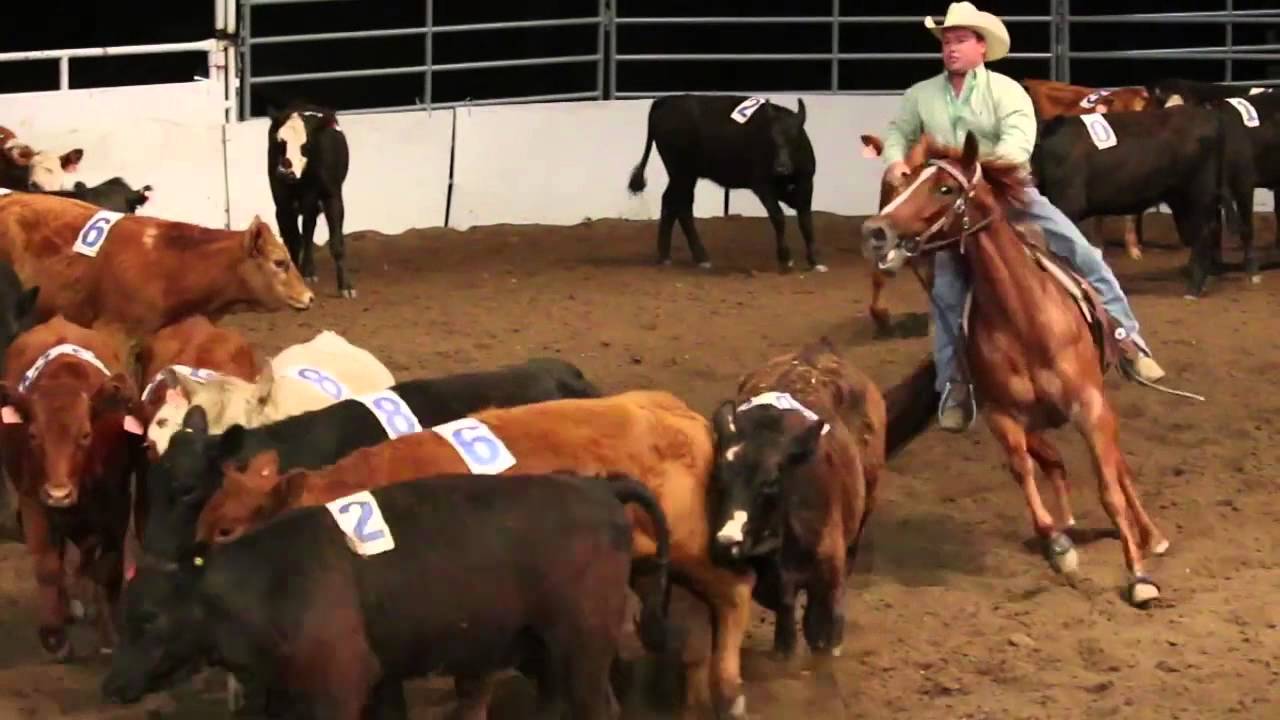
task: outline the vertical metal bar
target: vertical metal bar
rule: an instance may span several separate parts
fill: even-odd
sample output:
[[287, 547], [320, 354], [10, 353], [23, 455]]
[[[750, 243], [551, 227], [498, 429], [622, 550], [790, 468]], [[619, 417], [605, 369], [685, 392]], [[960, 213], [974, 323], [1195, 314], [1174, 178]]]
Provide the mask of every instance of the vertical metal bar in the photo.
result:
[[597, 64], [597, 100], [605, 100], [605, 67], [606, 63], [605, 28], [607, 20], [607, 0], [599, 0], [598, 7], [597, 42], [597, 50], [599, 57]]
[[[1225, 40], [1228, 56], [1233, 52], [1233, 30], [1234, 28], [1233, 17], [1229, 17], [1225, 27], [1226, 36]], [[1225, 61], [1225, 77], [1226, 81], [1233, 81], [1233, 61], [1229, 56]], [[1226, 0], [1226, 10], [1229, 16], [1233, 16], [1234, 12], [1234, 4], [1233, 0]]]
[[1070, 0], [1061, 0], [1063, 17], [1062, 38], [1062, 47], [1063, 71], [1060, 80], [1067, 83], [1071, 83], [1071, 62], [1070, 51], [1071, 47], [1070, 40], [1071, 19]]
[[65, 90], [69, 89], [69, 57], [64, 56], [59, 58], [59, 86], [61, 90]]
[[432, 106], [432, 95], [433, 91], [432, 82], [433, 48], [434, 4], [433, 0], [426, 0], [426, 10], [425, 59], [426, 69], [424, 75], [424, 93], [423, 102], [429, 111]]
[[251, 31], [252, 4], [246, 0], [240, 0], [240, 27], [239, 42], [241, 57], [242, 76], [241, 89], [241, 116], [244, 121], [252, 118], [251, 105], [252, 88], [251, 83], [251, 48], [249, 42], [252, 36]]
[[839, 91], [839, 61], [838, 56], [840, 51], [839, 47], [840, 11], [840, 0], [832, 0], [832, 16], [831, 39], [832, 52], [831, 65], [831, 89], [833, 93]]
[[1059, 80], [1061, 59], [1057, 33], [1059, 23], [1058, 0], [1049, 0], [1049, 44], [1048, 51], [1050, 55], [1049, 62], [1049, 78], [1054, 81]]
[[618, 28], [616, 20], [619, 0], [609, 0], [609, 17], [608, 21], [609, 27], [609, 43], [610, 47], [609, 68], [609, 90], [610, 98], [615, 98], [618, 91], [617, 74], [617, 58], [619, 45]]

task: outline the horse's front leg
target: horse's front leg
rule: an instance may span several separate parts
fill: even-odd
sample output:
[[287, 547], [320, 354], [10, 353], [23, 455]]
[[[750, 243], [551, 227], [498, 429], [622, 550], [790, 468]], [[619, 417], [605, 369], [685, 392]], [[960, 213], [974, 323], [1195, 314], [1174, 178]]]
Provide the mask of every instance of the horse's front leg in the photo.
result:
[[995, 410], [988, 412], [988, 423], [996, 439], [1006, 451], [1010, 470], [1015, 481], [1021, 485], [1035, 531], [1040, 538], [1047, 557], [1058, 572], [1074, 572], [1078, 564], [1078, 558], [1070, 541], [1065, 534], [1056, 531], [1053, 518], [1043, 504], [1036, 484], [1035, 471], [1035, 462], [1028, 448], [1028, 435], [1024, 427], [1010, 416]]

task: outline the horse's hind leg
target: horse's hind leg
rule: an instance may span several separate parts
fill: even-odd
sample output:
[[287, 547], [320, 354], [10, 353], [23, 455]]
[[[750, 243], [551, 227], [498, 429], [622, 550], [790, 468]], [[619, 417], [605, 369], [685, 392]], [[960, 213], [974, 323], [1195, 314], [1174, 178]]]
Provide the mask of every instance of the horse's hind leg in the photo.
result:
[[1143, 549], [1148, 552], [1155, 555], [1163, 555], [1168, 551], [1169, 541], [1157, 527], [1146, 512], [1132, 482], [1133, 474], [1131, 469], [1121, 452], [1119, 456], [1119, 474], [1123, 492], [1131, 514], [1132, 521], [1136, 524]]
[[1036, 533], [1043, 542], [1050, 560], [1059, 572], [1068, 572], [1074, 569], [1061, 566], [1060, 561], [1067, 553], [1055, 553], [1053, 543], [1055, 532], [1053, 519], [1041, 500], [1035, 478], [1035, 463], [1028, 449], [1028, 436], [1024, 427], [1011, 417], [997, 412], [989, 412], [988, 423], [995, 437], [1005, 450], [1009, 460], [1009, 467], [1015, 481], [1021, 485]]
[[1053, 485], [1058, 506], [1060, 522], [1050, 539], [1046, 550], [1052, 562], [1063, 572], [1074, 572], [1078, 566], [1078, 555], [1070, 538], [1065, 534], [1065, 530], [1076, 525], [1070, 504], [1070, 489], [1067, 481], [1064, 462], [1057, 448], [1040, 433], [1027, 433], [1027, 451], [1039, 466], [1046, 479]]
[[1134, 524], [1142, 525], [1142, 520], [1132, 523], [1130, 516], [1147, 518], [1140, 506], [1132, 506], [1128, 503], [1124, 477], [1128, 470], [1118, 444], [1118, 430], [1115, 416], [1105, 399], [1098, 393], [1095, 405], [1078, 414], [1077, 423], [1093, 454], [1098, 477], [1101, 502], [1120, 535], [1126, 563], [1130, 573], [1129, 600], [1134, 606], [1142, 606], [1158, 597], [1160, 592], [1155, 583], [1145, 575], [1143, 568], [1143, 556], [1138, 544]]

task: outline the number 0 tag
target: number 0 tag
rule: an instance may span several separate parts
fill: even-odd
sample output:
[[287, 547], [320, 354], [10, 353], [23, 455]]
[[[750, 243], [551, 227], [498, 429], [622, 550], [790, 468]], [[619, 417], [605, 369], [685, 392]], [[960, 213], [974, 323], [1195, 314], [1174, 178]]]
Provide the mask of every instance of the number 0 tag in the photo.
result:
[[[742, 411], [758, 405], [769, 405], [784, 410], [798, 411], [812, 422], [821, 421], [821, 417], [795, 399], [790, 393], [774, 391], [769, 391], [757, 395], [738, 406], [737, 410]], [[826, 434], [830, 429], [830, 425], [825, 423], [821, 434]]]
[[326, 506], [345, 535], [348, 546], [360, 556], [373, 556], [395, 548], [394, 538], [381, 513], [380, 508], [371, 493], [365, 490], [328, 502]]
[[1254, 128], [1259, 126], [1260, 122], [1258, 114], [1254, 106], [1243, 98], [1236, 97], [1226, 99], [1228, 103], [1232, 104], [1237, 110], [1241, 116], [1243, 124], [1247, 127]]
[[91, 257], [96, 257], [104, 243], [111, 228], [126, 214], [108, 210], [100, 210], [95, 213], [81, 230], [73, 247], [73, 251]]
[[1105, 149], [1115, 146], [1118, 141], [1114, 132], [1104, 114], [1096, 113], [1079, 115], [1086, 128], [1092, 141], [1098, 149]]
[[364, 404], [380, 422], [389, 438], [394, 439], [423, 430], [419, 420], [405, 401], [396, 393], [388, 388], [380, 391], [357, 396], [353, 398]]
[[446, 439], [460, 455], [473, 474], [498, 474], [516, 465], [516, 460], [499, 438], [494, 434], [488, 426], [474, 418], [466, 417], [436, 426], [431, 429]]

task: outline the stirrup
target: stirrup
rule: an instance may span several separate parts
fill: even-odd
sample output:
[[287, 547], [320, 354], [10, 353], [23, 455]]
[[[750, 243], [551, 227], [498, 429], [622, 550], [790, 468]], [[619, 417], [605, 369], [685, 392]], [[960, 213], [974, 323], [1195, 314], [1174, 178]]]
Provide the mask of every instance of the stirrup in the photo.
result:
[[[961, 429], [960, 433], [969, 430], [975, 422], [977, 413], [975, 393], [971, 383], [965, 383], [968, 390], [968, 407], [965, 412], [966, 418], [964, 425]], [[936, 414], [938, 421], [941, 425], [943, 410], [948, 407], [948, 401], [952, 388], [952, 382], [947, 382], [942, 393]]]

